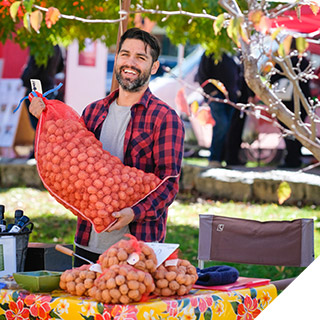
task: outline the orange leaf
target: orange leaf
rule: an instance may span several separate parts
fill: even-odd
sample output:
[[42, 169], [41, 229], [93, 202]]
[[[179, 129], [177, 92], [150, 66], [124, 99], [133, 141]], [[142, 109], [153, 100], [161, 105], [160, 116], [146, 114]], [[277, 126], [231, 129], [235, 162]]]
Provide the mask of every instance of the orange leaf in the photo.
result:
[[265, 34], [270, 30], [271, 24], [270, 19], [268, 17], [264, 16], [262, 17], [261, 18], [260, 23], [256, 25], [255, 24], [255, 28], [256, 30], [261, 32]]
[[225, 87], [223, 83], [221, 81], [214, 79], [209, 79], [210, 84], [211, 83], [220, 91], [228, 98], [228, 92]]
[[60, 12], [57, 8], [51, 7], [47, 11], [45, 19], [47, 27], [50, 28], [59, 20], [60, 16]]
[[198, 100], [197, 102], [196, 100], [192, 102], [191, 105], [191, 110], [192, 114], [196, 114], [197, 113], [199, 108], [199, 105]]
[[315, 15], [317, 15], [320, 9], [319, 5], [315, 4], [310, 4], [310, 8], [314, 14]]
[[38, 33], [41, 25], [41, 23], [43, 19], [43, 15], [41, 11], [40, 10], [36, 10], [30, 14], [30, 23], [33, 29]]
[[215, 125], [215, 121], [212, 117], [210, 110], [210, 108], [201, 108], [198, 112], [196, 116], [196, 117], [201, 125], [212, 124], [213, 126]]
[[175, 98], [175, 102], [178, 108], [181, 112], [183, 112], [189, 116], [190, 116], [190, 113], [187, 101], [185, 95], [184, 88], [181, 88], [177, 93], [176, 97]]
[[254, 25], [259, 24], [263, 15], [263, 12], [261, 10], [257, 10], [255, 11], [251, 11], [248, 16], [249, 19]]
[[263, 33], [265, 33], [270, 30], [271, 22], [270, 24], [270, 19], [264, 15], [264, 13], [260, 10], [256, 11], [254, 11], [250, 12], [248, 16], [250, 21], [252, 22], [256, 30], [259, 31]]

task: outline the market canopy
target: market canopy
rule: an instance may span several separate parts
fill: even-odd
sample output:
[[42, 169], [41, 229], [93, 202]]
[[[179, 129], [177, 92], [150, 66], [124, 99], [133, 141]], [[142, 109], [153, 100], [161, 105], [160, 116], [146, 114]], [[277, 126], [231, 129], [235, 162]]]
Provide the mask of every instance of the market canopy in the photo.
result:
[[[298, 17], [296, 10], [291, 10], [287, 11], [281, 16], [271, 21], [271, 28], [283, 27], [290, 30], [311, 35], [316, 39], [320, 39], [320, 11], [315, 15], [312, 11], [310, 7], [305, 5], [301, 7], [301, 13]], [[309, 43], [308, 50], [313, 53], [320, 55], [320, 45], [316, 43]]]
[[303, 33], [312, 33], [318, 31], [320, 32], [320, 11], [315, 15], [309, 6], [302, 6], [301, 11], [300, 18], [295, 10], [286, 11], [283, 15], [272, 21], [272, 28], [280, 27], [284, 27], [291, 30], [296, 31]]

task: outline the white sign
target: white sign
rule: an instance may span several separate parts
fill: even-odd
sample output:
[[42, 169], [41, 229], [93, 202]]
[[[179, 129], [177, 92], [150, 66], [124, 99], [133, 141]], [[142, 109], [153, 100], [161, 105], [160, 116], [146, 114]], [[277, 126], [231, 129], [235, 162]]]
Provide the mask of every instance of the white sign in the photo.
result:
[[[68, 47], [67, 55], [65, 89], [65, 103], [75, 109], [80, 116], [83, 110], [88, 104], [93, 102], [106, 96], [107, 57], [108, 51], [103, 43], [97, 41], [95, 44], [95, 48], [94, 52], [90, 52], [95, 56], [88, 57], [79, 65], [79, 54], [80, 56], [78, 42], [75, 42]], [[86, 41], [87, 49], [91, 47], [90, 42]]]
[[36, 91], [40, 93], [41, 94], [43, 93], [42, 88], [41, 81], [37, 79], [30, 79], [31, 87], [32, 91]]
[[165, 261], [179, 246], [179, 244], [158, 243], [153, 242], [146, 242], [147, 245], [154, 250], [155, 253], [157, 258], [157, 267]]
[[0, 277], [7, 275], [11, 275], [16, 272], [16, 238], [13, 236], [1, 236], [0, 239]]
[[25, 89], [22, 85], [22, 81], [19, 79], [0, 79], [0, 138], [0, 147], [12, 147], [14, 144], [21, 113], [22, 107], [20, 107], [14, 114], [13, 112], [17, 106], [20, 100], [24, 97]]

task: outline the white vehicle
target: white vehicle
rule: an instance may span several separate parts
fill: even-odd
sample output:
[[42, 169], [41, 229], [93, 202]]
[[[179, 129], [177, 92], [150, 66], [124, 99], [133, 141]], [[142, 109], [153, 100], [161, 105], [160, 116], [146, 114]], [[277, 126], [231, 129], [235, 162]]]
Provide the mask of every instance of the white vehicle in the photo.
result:
[[194, 51], [185, 58], [179, 66], [179, 64], [175, 67], [169, 72], [160, 77], [151, 80], [149, 86], [153, 94], [154, 94], [159, 98], [175, 109], [179, 113], [181, 113], [177, 109], [175, 101], [178, 91], [183, 87], [185, 88], [185, 92], [187, 97], [198, 88], [200, 87], [198, 83], [193, 80], [195, 76], [204, 50], [202, 47], [198, 46]]

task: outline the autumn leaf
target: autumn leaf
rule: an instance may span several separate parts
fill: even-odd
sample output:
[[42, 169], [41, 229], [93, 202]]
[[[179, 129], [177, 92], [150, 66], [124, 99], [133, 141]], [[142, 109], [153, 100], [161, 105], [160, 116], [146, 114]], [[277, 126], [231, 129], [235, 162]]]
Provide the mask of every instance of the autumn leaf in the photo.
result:
[[315, 15], [317, 15], [320, 9], [319, 5], [315, 4], [310, 4], [310, 8], [314, 14]]
[[212, 116], [211, 113], [210, 108], [201, 108], [197, 113], [196, 117], [201, 125], [203, 125], [210, 124], [214, 126], [215, 125], [215, 121]]
[[283, 273], [285, 269], [285, 266], [275, 266], [276, 269], [279, 273]]
[[221, 92], [227, 97], [228, 97], [228, 92], [225, 87], [223, 83], [221, 81], [214, 79], [209, 79], [210, 84], [211, 83]]
[[248, 15], [249, 20], [253, 23], [253, 25], [256, 30], [265, 34], [266, 32], [270, 30], [271, 23], [269, 18], [265, 16], [263, 12], [260, 10], [256, 11], [254, 11]]
[[291, 50], [292, 38], [293, 38], [292, 35], [289, 35], [285, 37], [282, 41], [284, 48], [284, 54], [285, 56], [289, 55], [289, 54]]
[[240, 18], [232, 18], [227, 28], [227, 33], [230, 38], [236, 43], [238, 47], [240, 46], [238, 37], [240, 32], [240, 30], [239, 32], [241, 22]]
[[197, 113], [199, 108], [199, 105], [198, 100], [197, 102], [196, 100], [192, 102], [190, 108], [191, 106], [191, 110], [192, 114], [196, 114]]
[[177, 93], [175, 100], [175, 102], [178, 108], [181, 112], [183, 112], [189, 116], [190, 116], [190, 113], [187, 101], [185, 94], [184, 88], [182, 87]]
[[270, 19], [268, 17], [264, 16], [261, 19], [260, 23], [257, 25], [256, 30], [261, 32], [265, 34], [270, 30], [271, 24]]
[[30, 32], [31, 32], [30, 17], [30, 13], [27, 12], [27, 14], [26, 12], [23, 18], [23, 24], [26, 29]]
[[51, 7], [50, 7], [46, 13], [45, 19], [47, 27], [50, 28], [59, 20], [60, 16], [60, 12], [57, 8]]
[[271, 35], [271, 39], [274, 40], [275, 40], [278, 35], [283, 29], [280, 27], [278, 27]]
[[[292, 37], [293, 36], [289, 35], [282, 39], [281, 44], [280, 42], [277, 49], [277, 53], [279, 57], [285, 57], [290, 54], [291, 49]], [[269, 53], [268, 56], [270, 57]]]
[[284, 203], [289, 197], [290, 199], [291, 194], [291, 190], [290, 186], [287, 182], [283, 181], [284, 182], [281, 182], [279, 186], [277, 191], [278, 197], [278, 201], [280, 205]]
[[223, 14], [219, 14], [221, 15], [218, 15], [216, 20], [215, 20], [213, 24], [213, 28], [216, 36], [217, 35], [220, 33], [220, 32], [223, 26], [225, 19], [225, 15]]
[[296, 45], [297, 49], [299, 52], [300, 53], [304, 53], [308, 47], [308, 43], [305, 38], [301, 37], [297, 37], [299, 38], [296, 38]]
[[249, 40], [246, 28], [243, 25], [243, 23], [241, 23], [239, 32], [240, 32], [241, 37], [242, 39], [245, 43], [249, 43]]
[[259, 24], [263, 15], [263, 12], [260, 10], [254, 10], [256, 11], [251, 11], [248, 15], [248, 17], [249, 21], [250, 21], [255, 25]]
[[40, 30], [41, 23], [43, 19], [43, 15], [41, 11], [40, 10], [36, 10], [30, 14], [30, 23], [33, 29], [38, 33], [39, 33], [39, 28]]
[[16, 21], [16, 17], [21, 3], [21, 1], [16, 1], [12, 3], [10, 7], [10, 14], [14, 22]]

